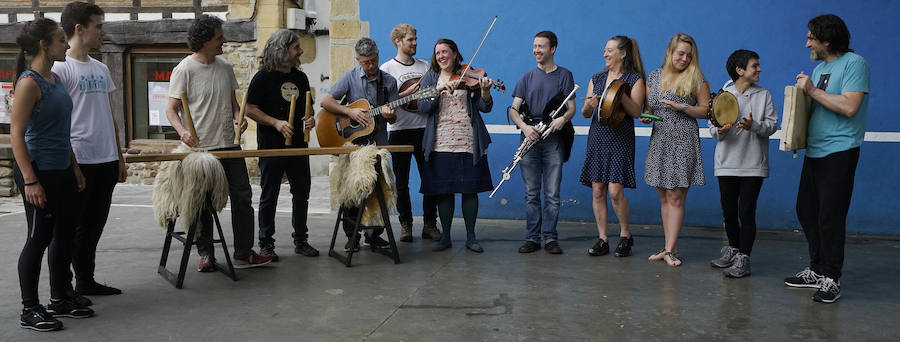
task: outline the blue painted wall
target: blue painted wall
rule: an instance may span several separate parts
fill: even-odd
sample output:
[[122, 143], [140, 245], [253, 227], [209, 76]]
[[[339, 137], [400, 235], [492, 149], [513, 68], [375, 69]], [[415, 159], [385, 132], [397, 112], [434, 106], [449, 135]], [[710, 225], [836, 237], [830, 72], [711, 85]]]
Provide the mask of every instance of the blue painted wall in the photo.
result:
[[[794, 84], [795, 75], [802, 71], [809, 74], [817, 63], [809, 60], [809, 51], [805, 46], [808, 19], [823, 13], [834, 13], [843, 18], [851, 30], [851, 47], [868, 60], [871, 72], [868, 132], [899, 132], [900, 126], [890, 100], [900, 97], [900, 71], [895, 60], [899, 55], [900, 1], [752, 1], [746, 2], [672, 1], [556, 1], [526, 0], [510, 1], [488, 0], [450, 3], [397, 0], [389, 2], [361, 0], [360, 5], [361, 19], [370, 22], [370, 35], [380, 45], [382, 62], [392, 58], [396, 51], [389, 39], [389, 33], [396, 23], [406, 22], [418, 28], [419, 47], [417, 58], [430, 58], [434, 41], [443, 37], [455, 40], [467, 62], [494, 15], [500, 16], [473, 64], [486, 69], [491, 77], [503, 80], [511, 87], [505, 96], [495, 91], [495, 110], [484, 116], [488, 124], [506, 124], [505, 109], [511, 101], [510, 93], [519, 76], [536, 65], [531, 50], [534, 33], [547, 29], [554, 31], [560, 39], [555, 62], [573, 71], [577, 83], [585, 88], [591, 74], [603, 68], [602, 50], [608, 38], [622, 33], [638, 40], [645, 68], [651, 70], [661, 65], [666, 45], [675, 32], [686, 32], [698, 41], [700, 67], [715, 90], [729, 78], [724, 66], [727, 57], [734, 49], [745, 48], [759, 53], [763, 70], [760, 85], [772, 91], [777, 111], [782, 111], [784, 85]], [[847, 230], [861, 233], [900, 234], [897, 193], [900, 183], [896, 176], [900, 158], [900, 142], [869, 142], [863, 143]], [[794, 210], [802, 158], [793, 159], [790, 153], [778, 151], [777, 140], [770, 140], [770, 177], [764, 183], [758, 204], [758, 226], [770, 229], [800, 229]], [[687, 201], [686, 225], [721, 227], [718, 186], [713, 169], [714, 139], [702, 138], [703, 162], [707, 185], [691, 187]], [[590, 190], [579, 182], [587, 135], [578, 135], [576, 139], [572, 159], [564, 167], [561, 218], [593, 221]], [[661, 223], [657, 191], [643, 182], [643, 169], [649, 137], [638, 137], [636, 155], [637, 189], [625, 191], [631, 205], [631, 221], [637, 223]], [[480, 217], [524, 218], [524, 187], [517, 171], [492, 200], [481, 195]], [[497, 183], [502, 167], [508, 163], [518, 145], [518, 135], [493, 133], [489, 161]], [[412, 175], [414, 208], [421, 214], [417, 177]], [[590, 122], [576, 113], [575, 126], [589, 126]], [[706, 127], [706, 120], [699, 120], [700, 127]]]

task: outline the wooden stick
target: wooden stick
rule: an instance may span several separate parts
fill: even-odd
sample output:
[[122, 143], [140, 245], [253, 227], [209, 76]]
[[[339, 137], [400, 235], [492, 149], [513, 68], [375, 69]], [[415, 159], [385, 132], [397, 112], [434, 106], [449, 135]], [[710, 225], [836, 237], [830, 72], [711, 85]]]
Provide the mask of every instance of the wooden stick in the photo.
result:
[[198, 147], [200, 143], [200, 140], [197, 134], [192, 117], [190, 111], [187, 99], [187, 96], [185, 92], [180, 93], [182, 104], [184, 117], [189, 130], [193, 138], [197, 143]]
[[[347, 154], [362, 148], [362, 146], [347, 146], [345, 147], [294, 148], [278, 149], [250, 150], [234, 150], [216, 151], [208, 152], [219, 158], [271, 157], [295, 156], [310, 155], [330, 155]], [[161, 153], [157, 154], [125, 155], [125, 163], [144, 162], [154, 162], [178, 160], [184, 159], [189, 153]], [[385, 145], [377, 147], [380, 149], [385, 149], [392, 153], [397, 152], [413, 152], [415, 148], [411, 145]]]
[[242, 132], [241, 127], [244, 120], [246, 110], [247, 106], [248, 93], [245, 93], [242, 102], [238, 119], [234, 126], [234, 144], [240, 145], [241, 136]]
[[304, 142], [308, 143], [310, 136], [310, 128], [306, 128], [305, 121], [312, 117], [313, 113], [311, 99], [311, 91], [306, 91], [305, 114], [303, 118], [304, 124]]
[[[295, 112], [296, 106], [296, 101], [297, 95], [292, 93], [291, 98], [290, 108], [288, 122], [292, 130], [293, 130], [294, 126]], [[285, 140], [285, 145], [289, 148], [292, 144], [292, 135], [291, 137], [287, 137]]]

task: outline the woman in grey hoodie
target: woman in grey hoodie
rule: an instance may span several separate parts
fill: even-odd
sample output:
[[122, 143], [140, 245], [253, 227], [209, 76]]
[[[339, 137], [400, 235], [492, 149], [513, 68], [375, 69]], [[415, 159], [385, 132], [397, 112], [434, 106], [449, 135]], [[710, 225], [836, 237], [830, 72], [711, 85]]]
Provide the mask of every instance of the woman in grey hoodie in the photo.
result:
[[709, 123], [710, 134], [717, 139], [715, 155], [715, 174], [718, 179], [725, 228], [728, 239], [728, 245], [723, 247], [719, 258], [711, 261], [712, 267], [727, 268], [723, 273], [729, 277], [739, 278], [750, 274], [750, 262], [749, 257], [756, 234], [756, 204], [763, 180], [769, 175], [768, 162], [769, 137], [777, 130], [777, 115], [770, 92], [757, 85], [761, 70], [758, 53], [747, 50], [737, 50], [731, 54], [726, 63], [728, 73], [734, 83], [723, 88], [737, 98], [739, 111], [738, 121], [734, 125], [728, 124], [720, 128]]

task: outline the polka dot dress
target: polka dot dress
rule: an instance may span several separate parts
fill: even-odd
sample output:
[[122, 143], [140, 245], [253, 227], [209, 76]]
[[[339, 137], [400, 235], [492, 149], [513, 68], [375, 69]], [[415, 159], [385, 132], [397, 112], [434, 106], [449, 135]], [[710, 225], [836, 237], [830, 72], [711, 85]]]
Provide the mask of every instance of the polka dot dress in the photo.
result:
[[[634, 120], [627, 115], [618, 127], [613, 127], [601, 125], [595, 110], [589, 133], [584, 164], [580, 178], [580, 182], [584, 185], [590, 187], [592, 182], [618, 183], [628, 188], [636, 188], [636, 180], [634, 167], [635, 149]], [[608, 71], [605, 70], [592, 76], [594, 94], [602, 94], [605, 89]], [[638, 73], [627, 73], [618, 78], [629, 85], [628, 90], [642, 77]]]
[[651, 112], [662, 117], [664, 121], [654, 121], [647, 154], [644, 177], [646, 183], [651, 186], [668, 189], [685, 188], [691, 185], [705, 185], [705, 180], [703, 169], [697, 120], [680, 111], [666, 109], [660, 101], [661, 97], [679, 103], [696, 105], [696, 98], [684, 99], [667, 91], [662, 95], [661, 88], [661, 69], [655, 69], [648, 78], [648, 85], [649, 89], [648, 100]]

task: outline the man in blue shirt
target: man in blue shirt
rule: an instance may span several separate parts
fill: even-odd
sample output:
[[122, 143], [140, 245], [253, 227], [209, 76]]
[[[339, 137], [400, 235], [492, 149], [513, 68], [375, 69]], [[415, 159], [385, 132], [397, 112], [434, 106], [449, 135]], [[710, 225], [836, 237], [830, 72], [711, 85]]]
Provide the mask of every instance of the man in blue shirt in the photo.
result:
[[[374, 131], [368, 135], [356, 138], [353, 143], [359, 145], [373, 144], [382, 145], [388, 144], [387, 123], [392, 123], [396, 121], [395, 111], [384, 104], [398, 99], [398, 89], [396, 80], [390, 75], [380, 70], [378, 61], [379, 51], [375, 42], [369, 38], [361, 38], [355, 45], [356, 60], [360, 64], [345, 72], [324, 97], [321, 105], [323, 109], [336, 114], [345, 115], [351, 119], [366, 126], [375, 125]], [[366, 99], [373, 108], [382, 106], [382, 115], [370, 119], [362, 109], [346, 107], [337, 102], [343, 98], [348, 104], [360, 99]], [[365, 242], [373, 245], [378, 248], [387, 248], [390, 244], [380, 237], [382, 230], [377, 228], [371, 235], [367, 235]], [[358, 251], [358, 241], [352, 241], [348, 240], [344, 251]], [[347, 216], [356, 218], [359, 208], [348, 208]], [[353, 231], [345, 223], [344, 230], [349, 239], [352, 235]]]
[[811, 77], [802, 73], [797, 76], [797, 86], [803, 89], [813, 100], [808, 130], [807, 149], [802, 169], [796, 207], [797, 215], [808, 241], [810, 257], [810, 266], [793, 277], [785, 278], [785, 284], [794, 287], [818, 288], [812, 299], [817, 302], [832, 303], [840, 297], [840, 277], [843, 264], [847, 217], [861, 145], [864, 139], [869, 94], [869, 69], [865, 60], [849, 48], [849, 32], [844, 22], [838, 16], [825, 14], [809, 20], [806, 47], [811, 50], [810, 59], [823, 61], [814, 70]]
[[[554, 57], [557, 47], [557, 36], [551, 31], [541, 31], [534, 36], [533, 54], [537, 62], [537, 67], [528, 72], [518, 81], [513, 93], [514, 99], [508, 114], [522, 132], [522, 139], [539, 140], [521, 160], [521, 172], [525, 183], [526, 217], [526, 242], [518, 249], [519, 253], [530, 253], [540, 249], [540, 243], [543, 239], [545, 250], [552, 254], [562, 254], [556, 229], [560, 203], [560, 184], [562, 177], [562, 167], [567, 158], [567, 148], [559, 132], [574, 115], [574, 100], [569, 100], [564, 113], [555, 119], [550, 118], [544, 107], [554, 98], [564, 99], [572, 90], [574, 86], [572, 73], [567, 69], [555, 64]], [[534, 126], [542, 120], [549, 126], [543, 137], [539, 135]], [[523, 102], [528, 104], [528, 116], [523, 118]], [[544, 204], [541, 203], [541, 188], [543, 184]]]

